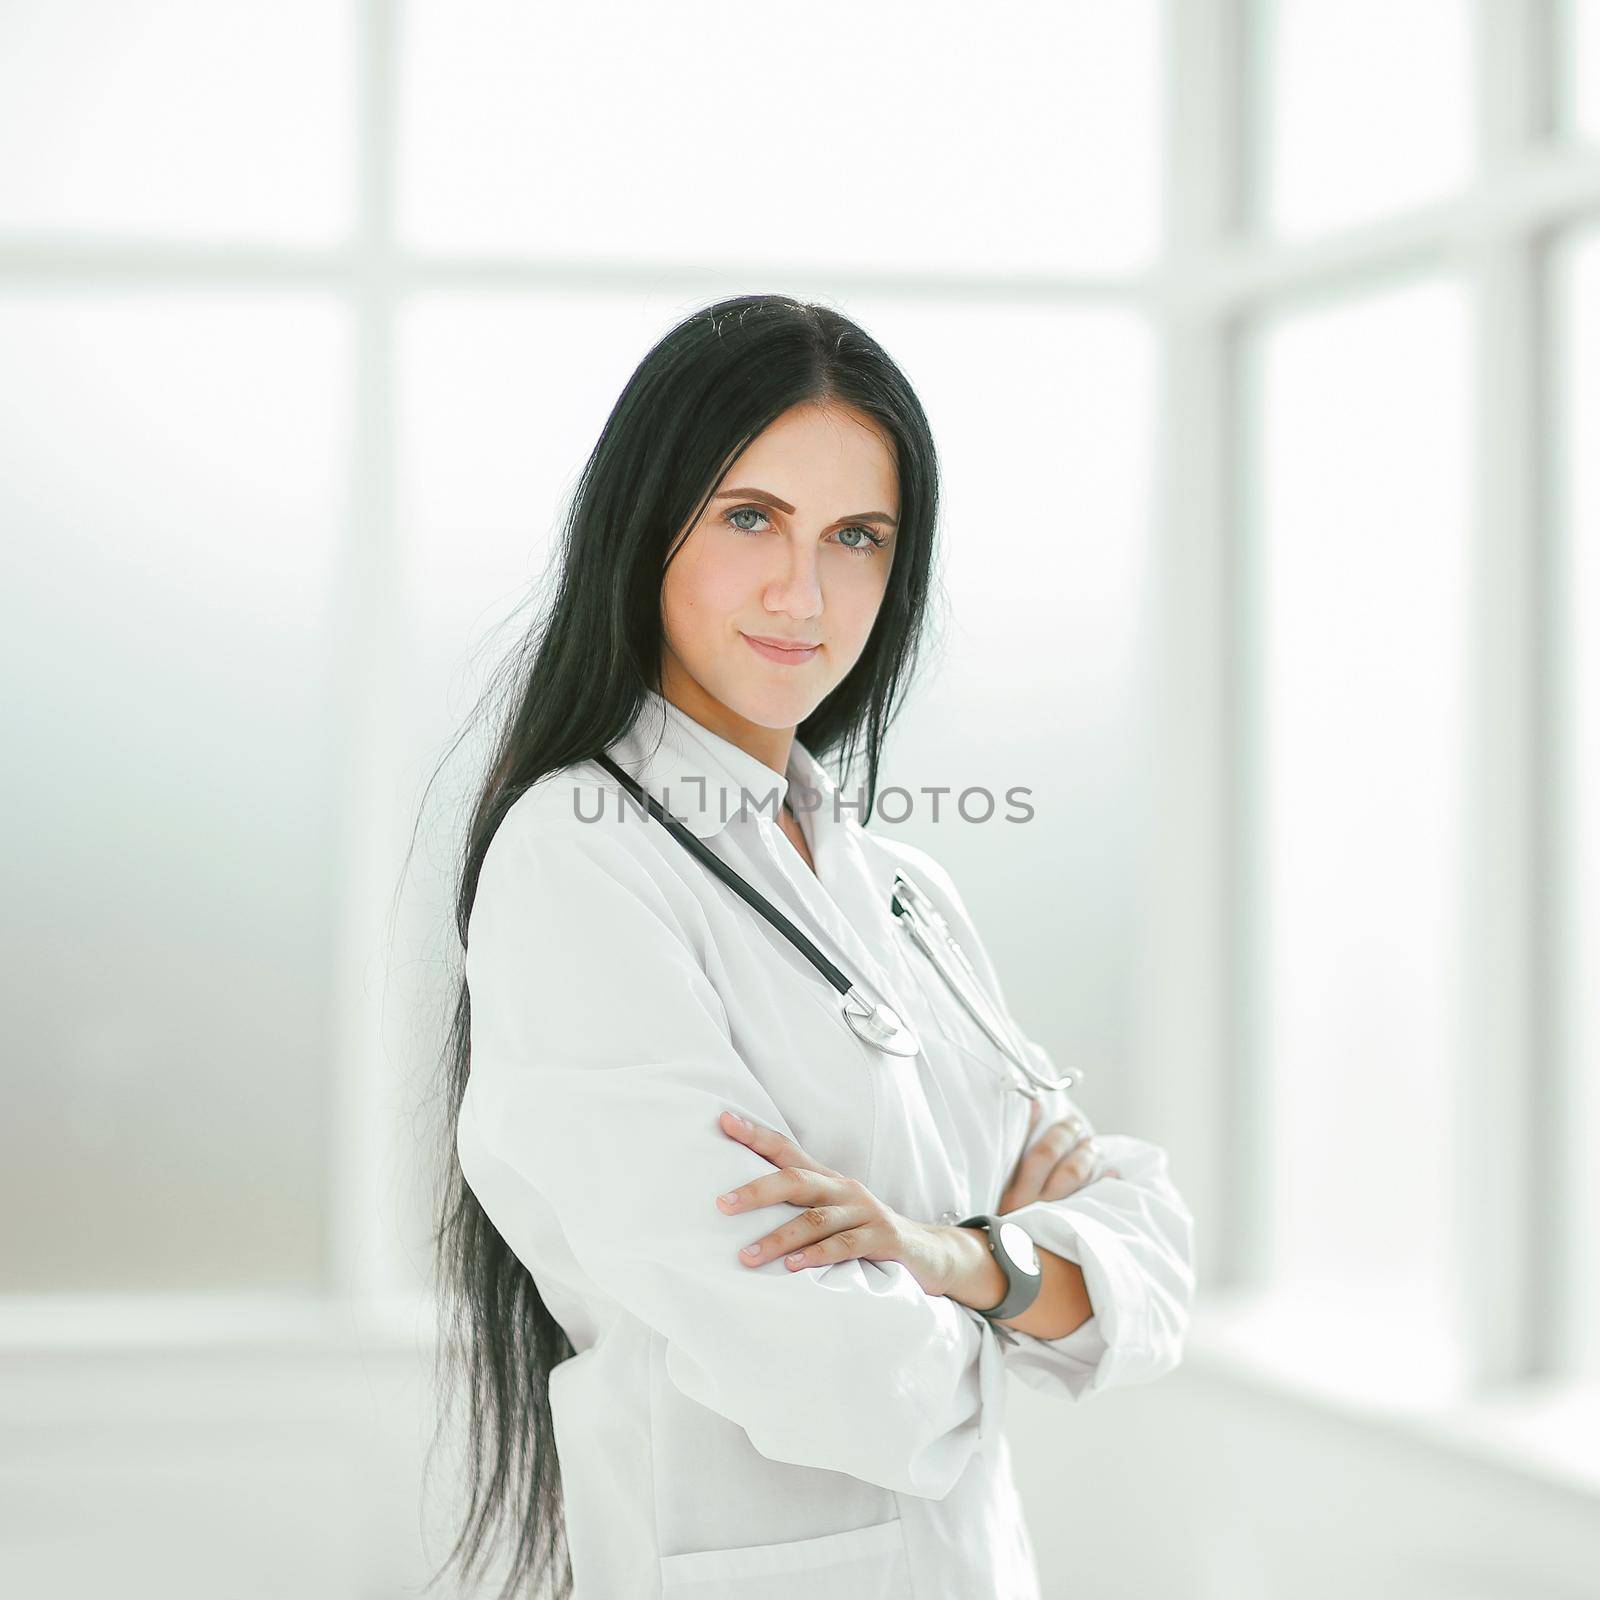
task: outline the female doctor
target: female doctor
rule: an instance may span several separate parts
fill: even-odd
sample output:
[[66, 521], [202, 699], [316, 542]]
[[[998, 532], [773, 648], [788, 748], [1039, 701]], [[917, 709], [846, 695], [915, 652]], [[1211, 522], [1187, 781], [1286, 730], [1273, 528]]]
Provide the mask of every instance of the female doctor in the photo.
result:
[[[650, 350], [619, 398], [573, 494], [550, 608], [512, 668], [507, 711], [469, 829], [456, 915], [465, 954], [448, 1081], [455, 1158], [437, 1233], [442, 1294], [465, 1370], [472, 1480], [465, 1525], [449, 1555], [469, 1577], [509, 1518], [513, 1582], [550, 1574], [574, 1600], [811, 1600], [1038, 1600], [1038, 1579], [1002, 1429], [1007, 1374], [1065, 1399], [1160, 1377], [1178, 1364], [1194, 1291], [1191, 1217], [1155, 1144], [1094, 1131], [1064, 1093], [1051, 1057], [1019, 1031], [956, 885], [928, 853], [868, 827], [883, 739], [918, 654], [934, 554], [937, 460], [924, 411], [899, 368], [863, 330], [831, 309], [766, 295], [729, 299], [692, 315]], [[914, 891], [953, 936], [1004, 1029], [984, 1027], [903, 915]], [[840, 790], [820, 758], [866, 743], [865, 800]], [[845, 976], [850, 993], [734, 885], [734, 873]]]

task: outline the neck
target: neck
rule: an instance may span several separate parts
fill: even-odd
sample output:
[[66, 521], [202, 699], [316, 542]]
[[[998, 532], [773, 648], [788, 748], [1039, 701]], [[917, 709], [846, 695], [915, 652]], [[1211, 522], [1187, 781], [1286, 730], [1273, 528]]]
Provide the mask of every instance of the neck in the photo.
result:
[[663, 665], [657, 692], [678, 709], [720, 737], [724, 738], [780, 775], [786, 774], [795, 728], [769, 728], [742, 717], [711, 695], [694, 678], [676, 668], [670, 657]]

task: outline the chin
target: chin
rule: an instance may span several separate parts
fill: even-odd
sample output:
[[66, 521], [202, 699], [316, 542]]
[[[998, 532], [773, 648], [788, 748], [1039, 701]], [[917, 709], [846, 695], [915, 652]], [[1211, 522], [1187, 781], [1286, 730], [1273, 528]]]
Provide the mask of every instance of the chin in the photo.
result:
[[750, 689], [731, 705], [747, 722], [773, 729], [794, 728], [810, 714], [817, 702], [810, 696], [782, 695], [762, 692], [758, 689]]
[[791, 687], [756, 680], [745, 674], [728, 686], [728, 694], [721, 696], [725, 704], [748, 722], [773, 729], [792, 728], [808, 717], [827, 691], [818, 692], [815, 685], [795, 685]]

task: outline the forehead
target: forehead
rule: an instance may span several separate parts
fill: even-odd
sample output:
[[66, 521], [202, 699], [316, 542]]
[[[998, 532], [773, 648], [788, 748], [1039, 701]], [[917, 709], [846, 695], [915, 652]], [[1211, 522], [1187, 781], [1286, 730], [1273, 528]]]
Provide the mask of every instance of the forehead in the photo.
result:
[[837, 497], [852, 502], [842, 510], [897, 512], [898, 480], [892, 447], [873, 420], [851, 407], [832, 404], [794, 407], [774, 421], [733, 462], [719, 485], [745, 485], [763, 488], [800, 508], [826, 510]]

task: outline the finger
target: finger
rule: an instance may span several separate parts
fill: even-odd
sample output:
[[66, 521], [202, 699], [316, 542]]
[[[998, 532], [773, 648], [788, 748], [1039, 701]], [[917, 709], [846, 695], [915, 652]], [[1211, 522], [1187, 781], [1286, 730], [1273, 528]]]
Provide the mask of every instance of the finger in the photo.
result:
[[1093, 1134], [1094, 1130], [1087, 1117], [1080, 1111], [1072, 1108], [1067, 1115], [1057, 1120], [1052, 1126], [1050, 1131], [1063, 1137], [1068, 1147], [1085, 1137]]
[[1014, 1165], [1000, 1199], [996, 1204], [996, 1215], [1003, 1214], [1025, 1203], [1034, 1195], [1030, 1192], [1025, 1194], [1020, 1186], [1025, 1170], [1026, 1151], [1043, 1111], [1042, 1100], [1033, 1096], [1029, 1102], [1027, 1125], [1024, 1131], [1023, 1153]]
[[755, 1266], [783, 1255], [801, 1252], [860, 1221], [860, 1214], [846, 1206], [825, 1205], [811, 1207], [787, 1223], [742, 1248], [738, 1255], [745, 1265]]
[[1055, 1159], [1068, 1152], [1074, 1144], [1095, 1132], [1086, 1115], [1074, 1108], [1065, 1116], [1052, 1121], [1038, 1136], [1033, 1145], [1034, 1150], [1053, 1149]]
[[[1079, 1132], [1077, 1125], [1060, 1121], [1051, 1127], [1019, 1165], [1017, 1184], [1024, 1192], [1024, 1200], [1061, 1198], [1089, 1179], [1098, 1155], [1098, 1142], [1091, 1132]], [[1091, 1150], [1086, 1163], [1080, 1153], [1087, 1146]]]
[[1017, 1166], [1015, 1182], [1031, 1198], [1038, 1195], [1051, 1171], [1070, 1153], [1076, 1143], [1093, 1135], [1082, 1118], [1070, 1118], [1053, 1123], [1024, 1154]]
[[1041, 1185], [1041, 1199], [1059, 1199], [1074, 1192], [1092, 1180], [1099, 1162], [1101, 1150], [1098, 1138], [1091, 1136], [1082, 1141], [1065, 1157], [1056, 1163]]
[[795, 1165], [837, 1177], [833, 1169], [815, 1160], [793, 1140], [776, 1130], [746, 1119], [731, 1111], [724, 1111], [719, 1117], [723, 1130], [772, 1162], [774, 1166]]
[[785, 1265], [792, 1271], [852, 1259], [891, 1259], [892, 1247], [885, 1241], [880, 1243], [871, 1227], [844, 1227], [809, 1245], [792, 1250], [785, 1258]]
[[726, 1193], [717, 1196], [718, 1207], [728, 1214], [755, 1209], [784, 1201], [802, 1205], [822, 1203], [845, 1204], [850, 1198], [844, 1179], [798, 1166], [786, 1166], [751, 1180]]
[[743, 1117], [731, 1111], [724, 1111], [720, 1119], [724, 1131], [777, 1165], [809, 1165], [808, 1160], [795, 1142], [776, 1130]]

